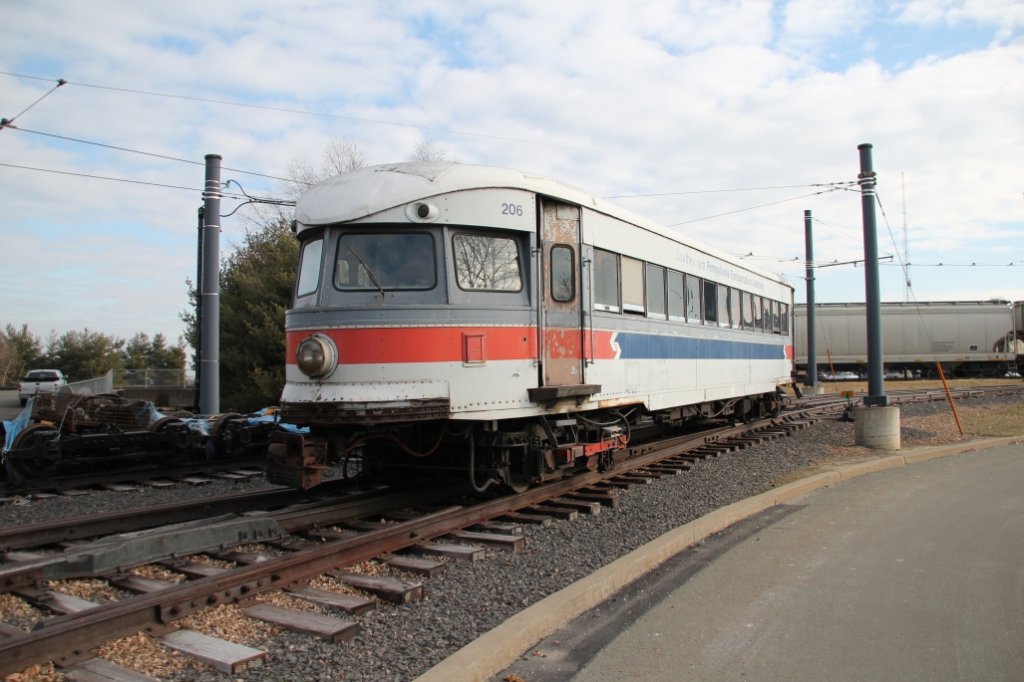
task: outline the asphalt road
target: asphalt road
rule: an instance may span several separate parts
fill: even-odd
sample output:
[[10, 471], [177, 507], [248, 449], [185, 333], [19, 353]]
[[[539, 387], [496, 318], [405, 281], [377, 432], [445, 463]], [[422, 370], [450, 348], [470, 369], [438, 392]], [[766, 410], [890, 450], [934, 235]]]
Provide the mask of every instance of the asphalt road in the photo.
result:
[[526, 656], [509, 670], [532, 682], [572, 680], [576, 682], [757, 680], [761, 681], [1024, 680], [1024, 446], [1013, 445], [935, 460], [857, 478], [770, 510], [705, 541], [701, 546], [672, 560], [655, 576], [575, 621], [533, 648], [544, 656]]

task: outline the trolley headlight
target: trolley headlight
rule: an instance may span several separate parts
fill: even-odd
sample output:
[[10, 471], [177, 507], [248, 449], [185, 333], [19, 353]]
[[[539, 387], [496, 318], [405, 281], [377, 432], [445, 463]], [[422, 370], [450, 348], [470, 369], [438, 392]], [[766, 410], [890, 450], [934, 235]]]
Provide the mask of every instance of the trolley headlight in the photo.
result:
[[296, 356], [297, 366], [301, 372], [311, 378], [318, 378], [323, 377], [331, 373], [337, 365], [338, 355], [336, 347], [330, 338], [321, 334], [315, 334], [301, 341], [297, 349]]

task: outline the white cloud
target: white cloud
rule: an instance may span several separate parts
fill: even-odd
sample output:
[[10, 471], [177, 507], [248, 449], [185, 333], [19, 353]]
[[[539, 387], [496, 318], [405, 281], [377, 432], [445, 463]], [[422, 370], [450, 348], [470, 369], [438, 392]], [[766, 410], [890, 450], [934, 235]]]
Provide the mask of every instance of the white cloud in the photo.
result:
[[[71, 80], [17, 120], [23, 127], [201, 162], [205, 153], [222, 153], [225, 167], [280, 175], [298, 154], [316, 159], [332, 137], [356, 140], [372, 163], [404, 159], [425, 135], [463, 161], [515, 166], [554, 177], [600, 195], [667, 194], [618, 202], [731, 252], [758, 254], [760, 264], [800, 277], [803, 265], [777, 261], [803, 256], [802, 211], [843, 230], [819, 229], [818, 257], [844, 261], [860, 254], [860, 195], [854, 191], [805, 196], [823, 189], [810, 187], [704, 194], [670, 193], [853, 180], [857, 174], [857, 143], [873, 142], [885, 217], [880, 217], [884, 252], [901, 242], [903, 185], [914, 262], [936, 262], [1021, 247], [1021, 173], [1024, 45], [1015, 34], [1024, 23], [1018, 3], [906, 2], [889, 11], [881, 3], [733, 1], [613, 3], [527, 1], [332, 3], [291, 6], [268, 2], [68, 3], [41, 0], [5, 8], [6, 31], [0, 44], [0, 70]], [[137, 331], [179, 333], [185, 278], [194, 275], [195, 210], [201, 202], [202, 167], [7, 131], [0, 132], [0, 162], [197, 188], [194, 193], [0, 168], [6, 202], [0, 232], [17, 235], [0, 252], [1, 281], [13, 295], [0, 306], [0, 322], [29, 322], [33, 330], [91, 327], [127, 336]], [[42, 95], [53, 83], [0, 76], [0, 114], [11, 116]], [[836, 267], [822, 276], [821, 286], [837, 300], [857, 290], [861, 272]], [[978, 269], [957, 274], [962, 290], [992, 291], [1006, 275]], [[225, 170], [254, 194], [272, 191], [276, 182]], [[29, 263], [45, 252], [57, 273], [39, 284]], [[921, 267], [918, 289], [948, 291], [943, 278]], [[246, 223], [237, 216], [224, 221], [225, 241], [241, 236]], [[199, 102], [192, 98], [246, 102], [287, 111]], [[153, 97], [80, 83], [180, 95]], [[963, 38], [956, 51], [931, 39], [951, 35]], [[898, 295], [901, 275], [892, 267], [885, 284]]]
[[904, 2], [894, 3], [893, 12], [900, 21], [928, 26], [942, 24], [953, 28], [974, 24], [995, 26], [999, 28], [1001, 38], [1009, 37], [1011, 31], [1024, 26], [1024, 6], [1016, 0], [908, 0]]

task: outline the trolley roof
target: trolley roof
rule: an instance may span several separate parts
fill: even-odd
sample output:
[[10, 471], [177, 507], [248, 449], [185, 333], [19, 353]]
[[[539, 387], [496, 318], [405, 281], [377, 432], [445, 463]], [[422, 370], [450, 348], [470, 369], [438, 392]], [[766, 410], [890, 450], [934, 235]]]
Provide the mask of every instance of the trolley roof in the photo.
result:
[[294, 210], [298, 233], [304, 228], [353, 221], [399, 206], [438, 195], [467, 190], [500, 188], [525, 190], [580, 205], [688, 245], [738, 267], [772, 280], [785, 283], [785, 278], [745, 262], [705, 244], [682, 238], [681, 234], [577, 188], [520, 170], [501, 167], [443, 162], [402, 162], [366, 167], [334, 176], [315, 185], [301, 195]]

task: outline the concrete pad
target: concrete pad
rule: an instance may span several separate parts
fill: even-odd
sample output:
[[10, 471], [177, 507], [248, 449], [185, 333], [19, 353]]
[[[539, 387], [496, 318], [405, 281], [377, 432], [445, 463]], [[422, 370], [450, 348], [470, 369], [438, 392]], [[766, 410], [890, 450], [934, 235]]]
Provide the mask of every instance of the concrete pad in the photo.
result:
[[895, 455], [838, 467], [834, 470], [839, 474], [841, 479], [845, 480], [880, 471], [905, 466], [905, 459], [904, 455]]
[[904, 454], [904, 458], [907, 464], [912, 464], [929, 460], [934, 458], [967, 453], [972, 451], [1019, 443], [1024, 439], [1018, 436], [1009, 437], [995, 437], [942, 445], [919, 448]]
[[774, 506], [821, 488], [863, 475], [937, 457], [986, 449], [1020, 441], [1020, 437], [985, 439], [931, 448], [923, 456], [914, 451], [825, 471], [727, 506], [668, 532], [578, 581], [530, 606], [462, 648], [417, 678], [415, 682], [446, 682], [455, 679], [467, 682], [485, 682], [504, 669], [543, 638], [581, 614], [603, 602], [627, 585], [708, 536]]
[[768, 491], [773, 497], [775, 504], [782, 504], [813, 491], [840, 482], [842, 478], [839, 472], [833, 470], [815, 474]]

